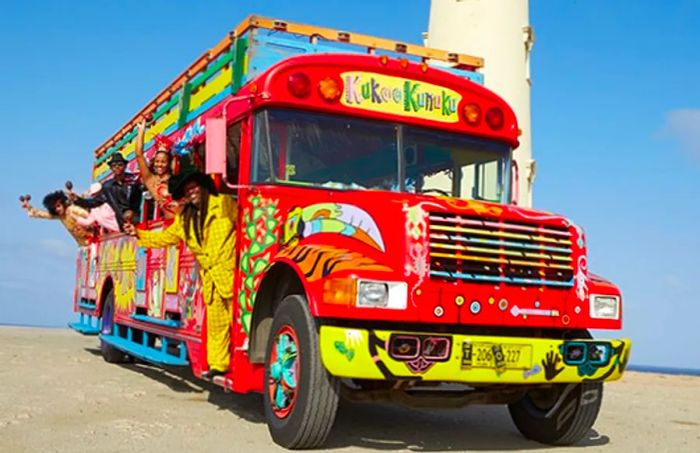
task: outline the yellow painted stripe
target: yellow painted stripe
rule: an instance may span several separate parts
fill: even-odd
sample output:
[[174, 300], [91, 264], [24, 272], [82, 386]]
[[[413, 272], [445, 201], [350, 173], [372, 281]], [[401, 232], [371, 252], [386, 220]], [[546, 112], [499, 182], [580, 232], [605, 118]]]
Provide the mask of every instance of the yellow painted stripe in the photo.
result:
[[100, 178], [109, 170], [108, 166], [105, 161], [96, 167], [93, 173], [93, 179], [96, 179], [95, 180]]
[[546, 254], [542, 253], [522, 252], [518, 252], [511, 250], [502, 250], [495, 248], [486, 248], [469, 246], [468, 247], [450, 244], [435, 243], [431, 243], [431, 248], [438, 248], [462, 251], [470, 251], [500, 255], [523, 257], [547, 259], [569, 262], [571, 257]]
[[487, 236], [498, 237], [514, 238], [535, 241], [570, 245], [571, 241], [567, 239], [556, 239], [538, 235], [531, 235], [497, 231], [493, 231], [476, 229], [459, 227], [455, 227], [440, 225], [431, 225], [431, 230], [446, 231], [470, 233]]
[[148, 131], [145, 137], [146, 143], [156, 135], [161, 133], [177, 121], [179, 113], [179, 109], [173, 108], [170, 112], [159, 119]]
[[222, 71], [221, 71], [219, 75], [205, 85], [200, 87], [198, 91], [190, 97], [189, 110], [190, 112], [196, 109], [210, 98], [223, 90], [232, 80], [230, 65]]
[[500, 258], [483, 257], [457, 254], [453, 254], [434, 252], [430, 252], [431, 257], [460, 259], [473, 261], [506, 264], [511, 264], [545, 268], [568, 269], [572, 269], [571, 266], [562, 265], [520, 260], [515, 260]]

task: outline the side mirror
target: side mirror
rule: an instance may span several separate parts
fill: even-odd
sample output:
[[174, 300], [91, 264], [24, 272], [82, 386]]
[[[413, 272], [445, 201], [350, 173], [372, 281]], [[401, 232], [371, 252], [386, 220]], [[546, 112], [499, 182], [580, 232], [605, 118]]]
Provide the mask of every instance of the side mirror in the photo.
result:
[[516, 160], [512, 159], [511, 162], [511, 173], [512, 177], [511, 194], [511, 204], [516, 205], [518, 204], [519, 196], [519, 168]]
[[205, 147], [205, 170], [207, 174], [226, 174], [226, 122], [224, 118], [208, 118], [205, 123], [205, 134], [206, 138]]

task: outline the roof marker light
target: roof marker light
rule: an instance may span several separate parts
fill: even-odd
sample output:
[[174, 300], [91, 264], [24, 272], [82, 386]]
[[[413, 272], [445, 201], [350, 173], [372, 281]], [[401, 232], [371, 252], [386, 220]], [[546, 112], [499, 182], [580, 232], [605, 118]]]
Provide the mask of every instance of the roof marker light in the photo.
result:
[[492, 107], [487, 110], [485, 116], [485, 120], [488, 125], [491, 129], [497, 130], [502, 128], [504, 124], [504, 116], [503, 112], [500, 108], [496, 107]]
[[465, 122], [472, 126], [477, 126], [481, 121], [482, 113], [481, 109], [479, 105], [474, 103], [468, 103], [463, 106], [462, 111]]
[[305, 73], [297, 72], [290, 75], [287, 82], [288, 89], [290, 93], [294, 96], [298, 98], [305, 98], [309, 96], [311, 89], [311, 83], [309, 78]]
[[321, 98], [325, 101], [330, 103], [335, 102], [341, 97], [342, 91], [341, 84], [335, 79], [331, 77], [327, 77], [319, 82], [318, 87], [319, 94]]

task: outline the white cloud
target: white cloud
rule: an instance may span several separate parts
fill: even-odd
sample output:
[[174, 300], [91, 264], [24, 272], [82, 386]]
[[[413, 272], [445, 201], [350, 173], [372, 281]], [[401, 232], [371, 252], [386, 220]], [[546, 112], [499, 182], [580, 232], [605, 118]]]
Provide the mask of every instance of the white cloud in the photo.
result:
[[700, 161], [700, 109], [677, 109], [666, 113], [665, 123], [661, 131], [662, 136], [672, 138], [678, 141], [685, 152], [693, 159]]
[[55, 239], [43, 239], [39, 241], [39, 242], [42, 247], [45, 251], [51, 255], [61, 258], [75, 258], [76, 254], [76, 250], [75, 246], [64, 241]]

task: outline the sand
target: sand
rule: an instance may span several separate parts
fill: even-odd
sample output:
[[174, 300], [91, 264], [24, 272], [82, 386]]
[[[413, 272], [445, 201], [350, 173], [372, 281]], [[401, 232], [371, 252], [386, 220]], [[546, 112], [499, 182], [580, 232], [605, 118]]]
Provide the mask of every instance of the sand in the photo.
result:
[[[260, 395], [234, 395], [192, 377], [188, 369], [164, 369], [142, 364], [110, 365], [100, 357], [97, 337], [84, 337], [66, 329], [51, 329], [0, 327], [0, 452], [210, 452], [285, 451], [272, 443], [265, 426]], [[388, 405], [365, 405], [342, 402], [336, 422], [326, 448], [338, 451], [501, 451], [528, 450], [565, 452], [630, 451], [700, 452], [700, 378], [629, 372], [621, 381], [606, 385], [602, 410], [590, 436], [576, 447], [551, 448], [523, 439], [511, 422], [505, 406], [477, 406], [456, 410], [418, 410]]]

